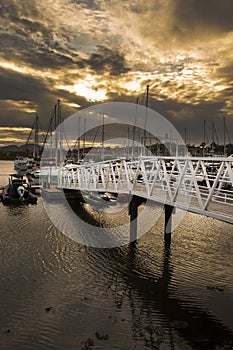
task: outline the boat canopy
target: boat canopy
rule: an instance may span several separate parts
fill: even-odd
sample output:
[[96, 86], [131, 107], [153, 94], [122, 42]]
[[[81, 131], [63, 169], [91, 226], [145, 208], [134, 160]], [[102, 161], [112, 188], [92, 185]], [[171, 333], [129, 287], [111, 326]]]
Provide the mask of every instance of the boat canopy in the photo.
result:
[[23, 176], [19, 174], [9, 174], [10, 177], [13, 177], [17, 179], [23, 179]]

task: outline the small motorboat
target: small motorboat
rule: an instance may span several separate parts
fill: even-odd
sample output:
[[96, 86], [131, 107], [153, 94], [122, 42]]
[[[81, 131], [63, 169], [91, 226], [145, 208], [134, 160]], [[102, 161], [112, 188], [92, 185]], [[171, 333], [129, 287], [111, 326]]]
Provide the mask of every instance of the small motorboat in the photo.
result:
[[28, 203], [35, 204], [37, 201], [37, 196], [32, 193], [28, 184], [22, 175], [16, 174], [11, 174], [9, 178], [9, 182], [7, 186], [3, 188], [1, 198], [3, 204], [20, 203]]
[[100, 196], [100, 197], [106, 201], [110, 202], [115, 201], [116, 201], [117, 197], [117, 194], [108, 192], [103, 192], [105, 193], [101, 193]]

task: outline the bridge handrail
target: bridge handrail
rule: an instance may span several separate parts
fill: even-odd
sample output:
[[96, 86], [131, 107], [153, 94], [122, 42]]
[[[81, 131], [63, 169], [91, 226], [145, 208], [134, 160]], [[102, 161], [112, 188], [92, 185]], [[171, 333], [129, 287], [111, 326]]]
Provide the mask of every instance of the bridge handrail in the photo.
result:
[[[138, 193], [142, 196], [163, 202], [162, 196], [167, 203], [171, 203], [175, 206], [181, 207], [185, 205], [190, 205], [194, 209], [206, 215], [211, 213], [216, 216], [215, 210], [219, 212], [219, 217], [230, 217], [233, 222], [233, 213], [232, 209], [233, 201], [233, 157], [187, 157], [181, 156], [177, 157], [165, 156], [141, 156], [137, 160], [133, 160], [123, 157], [115, 159], [106, 160], [102, 162], [93, 162], [76, 165], [72, 168], [61, 168], [59, 174], [59, 186], [80, 190], [99, 191]], [[215, 171], [207, 169], [214, 164]], [[220, 205], [216, 208], [216, 202], [224, 205], [224, 209]], [[229, 209], [229, 214], [225, 211]]]

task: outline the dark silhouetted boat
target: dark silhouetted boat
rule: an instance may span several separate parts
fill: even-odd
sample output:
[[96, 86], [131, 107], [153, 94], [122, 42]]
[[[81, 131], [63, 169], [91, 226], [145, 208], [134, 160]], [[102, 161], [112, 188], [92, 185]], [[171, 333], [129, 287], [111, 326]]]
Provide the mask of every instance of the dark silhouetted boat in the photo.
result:
[[28, 184], [22, 175], [16, 174], [13, 174], [9, 175], [9, 182], [7, 186], [3, 188], [1, 197], [3, 204], [19, 203], [23, 203], [27, 204], [28, 203], [35, 204], [37, 201], [37, 196], [32, 193]]

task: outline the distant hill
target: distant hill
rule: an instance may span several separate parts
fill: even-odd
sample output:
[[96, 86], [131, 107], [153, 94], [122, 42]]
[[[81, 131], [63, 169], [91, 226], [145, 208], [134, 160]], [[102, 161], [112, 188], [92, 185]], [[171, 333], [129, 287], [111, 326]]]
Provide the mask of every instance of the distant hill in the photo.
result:
[[[20, 146], [14, 145], [9, 145], [0, 147], [0, 151], [4, 153], [26, 153], [24, 152], [32, 153], [34, 148], [34, 144], [25, 144]], [[41, 145], [40, 147], [39, 145], [39, 152], [42, 148]]]

